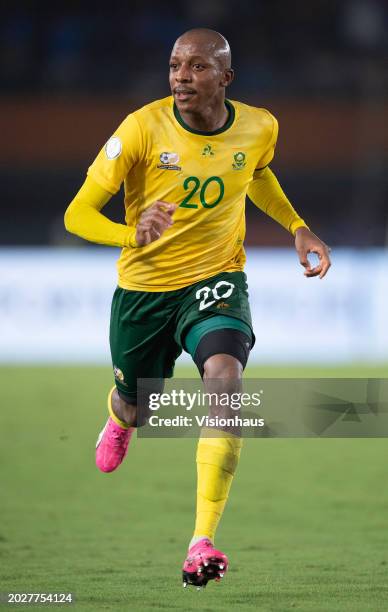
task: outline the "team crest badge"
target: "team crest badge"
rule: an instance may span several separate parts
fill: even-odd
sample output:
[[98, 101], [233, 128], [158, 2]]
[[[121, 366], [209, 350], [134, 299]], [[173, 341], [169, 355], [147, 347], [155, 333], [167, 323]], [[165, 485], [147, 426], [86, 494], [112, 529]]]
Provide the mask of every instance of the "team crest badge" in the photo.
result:
[[216, 307], [218, 309], [225, 309], [229, 308], [230, 305], [227, 303], [222, 301], [218, 303]]
[[235, 153], [233, 156], [234, 161], [232, 165], [233, 169], [238, 170], [240, 170], [244, 168], [246, 164], [246, 154], [240, 151], [240, 152]]
[[181, 170], [181, 167], [177, 165], [180, 159], [178, 154], [174, 152], [162, 152], [159, 157], [161, 163], [157, 166], [159, 169], [174, 170]]
[[113, 369], [115, 378], [119, 380], [120, 382], [124, 382], [124, 375], [122, 371], [116, 366], [115, 365]]

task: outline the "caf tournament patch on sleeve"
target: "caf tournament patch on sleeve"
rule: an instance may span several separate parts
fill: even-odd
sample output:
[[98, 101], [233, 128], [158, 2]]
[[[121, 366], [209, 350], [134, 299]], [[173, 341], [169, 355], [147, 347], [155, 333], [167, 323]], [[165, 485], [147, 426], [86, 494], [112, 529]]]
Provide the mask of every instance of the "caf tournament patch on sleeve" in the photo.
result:
[[105, 146], [105, 151], [106, 155], [109, 160], [112, 160], [116, 158], [121, 154], [122, 150], [122, 144], [120, 138], [116, 136], [112, 136], [107, 142]]

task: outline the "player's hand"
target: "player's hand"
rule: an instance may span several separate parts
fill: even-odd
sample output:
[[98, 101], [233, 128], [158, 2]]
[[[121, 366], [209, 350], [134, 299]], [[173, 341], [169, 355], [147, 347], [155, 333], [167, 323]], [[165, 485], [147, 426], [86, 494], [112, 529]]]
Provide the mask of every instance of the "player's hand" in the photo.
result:
[[136, 227], [136, 241], [139, 246], [143, 246], [147, 245], [161, 237], [165, 230], [169, 228], [173, 223], [172, 215], [177, 208], [177, 204], [168, 203], [163, 201], [157, 201], [143, 212]]
[[[305, 267], [304, 275], [307, 277], [313, 277], [318, 276], [322, 279], [326, 274], [331, 265], [329, 253], [331, 249], [312, 232], [305, 227], [303, 227], [296, 230], [295, 239], [295, 247], [297, 251], [301, 265]], [[312, 268], [308, 258], [308, 253], [315, 253], [318, 255], [319, 261], [318, 265]]]

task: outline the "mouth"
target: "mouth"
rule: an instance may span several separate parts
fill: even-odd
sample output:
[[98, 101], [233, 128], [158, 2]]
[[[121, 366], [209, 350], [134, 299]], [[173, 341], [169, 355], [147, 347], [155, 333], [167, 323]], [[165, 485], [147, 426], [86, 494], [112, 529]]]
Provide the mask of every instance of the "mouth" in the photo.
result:
[[196, 94], [197, 93], [193, 90], [185, 88], [175, 88], [173, 91], [176, 100], [182, 101], [186, 101], [190, 99], [192, 96]]

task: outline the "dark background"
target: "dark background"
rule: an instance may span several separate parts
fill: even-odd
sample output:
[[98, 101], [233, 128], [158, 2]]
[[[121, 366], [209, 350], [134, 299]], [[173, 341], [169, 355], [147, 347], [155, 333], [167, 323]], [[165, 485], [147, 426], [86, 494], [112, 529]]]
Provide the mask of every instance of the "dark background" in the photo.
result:
[[[155, 2], [72, 3], [10, 2], [2, 4], [0, 18], [0, 128], [1, 132], [0, 163], [1, 212], [0, 241], [2, 245], [79, 244], [63, 227], [63, 212], [83, 181], [86, 169], [114, 129], [130, 111], [168, 93], [168, 57], [175, 38], [188, 28], [202, 26], [220, 30], [230, 41], [236, 77], [227, 97], [270, 109], [279, 119], [280, 135], [272, 167], [295, 206], [314, 231], [332, 245], [379, 246], [388, 244], [387, 198], [388, 192], [388, 4], [382, 0], [321, 0], [293, 2], [278, 0], [261, 1]], [[290, 245], [290, 236], [249, 204], [247, 208], [249, 245]], [[113, 219], [122, 220], [121, 196], [114, 197], [105, 210]]]

